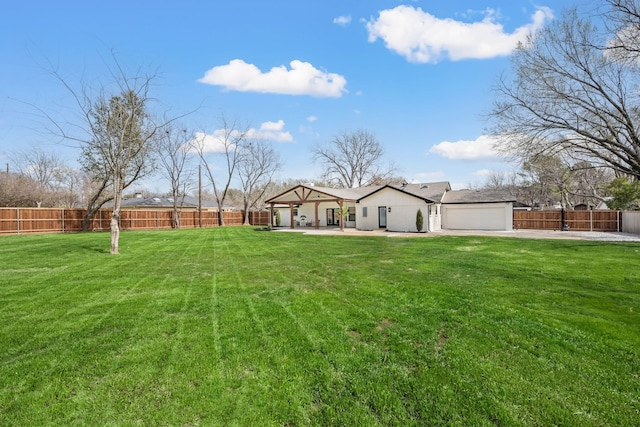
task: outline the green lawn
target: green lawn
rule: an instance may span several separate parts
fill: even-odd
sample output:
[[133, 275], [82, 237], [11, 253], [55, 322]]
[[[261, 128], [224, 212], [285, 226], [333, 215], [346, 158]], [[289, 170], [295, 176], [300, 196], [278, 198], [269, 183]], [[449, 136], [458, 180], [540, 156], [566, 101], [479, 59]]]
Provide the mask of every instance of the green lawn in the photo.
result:
[[122, 233], [119, 256], [108, 255], [109, 233], [60, 235], [6, 236], [0, 238], [0, 425], [306, 425], [428, 425], [623, 426], [640, 425], [640, 244], [469, 237], [404, 238], [304, 235], [296, 233], [257, 232], [250, 228], [231, 228]]

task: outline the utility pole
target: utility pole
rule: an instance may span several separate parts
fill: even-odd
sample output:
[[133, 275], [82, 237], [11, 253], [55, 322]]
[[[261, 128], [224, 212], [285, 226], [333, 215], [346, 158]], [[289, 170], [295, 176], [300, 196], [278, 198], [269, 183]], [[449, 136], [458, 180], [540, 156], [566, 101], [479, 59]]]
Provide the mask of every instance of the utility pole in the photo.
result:
[[199, 223], [199, 227], [202, 228], [202, 179], [201, 168], [201, 164], [199, 164], [198, 171], [198, 209]]

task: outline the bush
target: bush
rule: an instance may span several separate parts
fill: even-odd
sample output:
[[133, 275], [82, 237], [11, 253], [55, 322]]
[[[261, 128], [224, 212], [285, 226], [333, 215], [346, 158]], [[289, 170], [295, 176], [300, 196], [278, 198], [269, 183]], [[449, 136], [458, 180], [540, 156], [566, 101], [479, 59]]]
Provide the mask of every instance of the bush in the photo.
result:
[[275, 219], [276, 225], [278, 228], [281, 224], [281, 215], [279, 210], [277, 210], [276, 213], [276, 217]]
[[424, 220], [423, 215], [420, 209], [418, 209], [416, 216], [416, 227], [418, 232], [421, 232], [423, 228], [424, 224]]

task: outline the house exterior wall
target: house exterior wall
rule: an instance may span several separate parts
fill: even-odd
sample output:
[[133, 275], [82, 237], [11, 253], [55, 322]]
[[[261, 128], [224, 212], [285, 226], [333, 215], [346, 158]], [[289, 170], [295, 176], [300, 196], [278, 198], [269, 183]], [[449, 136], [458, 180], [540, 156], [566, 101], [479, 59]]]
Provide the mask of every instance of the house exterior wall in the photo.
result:
[[[384, 228], [389, 231], [406, 232], [417, 232], [416, 225], [416, 215], [419, 208], [421, 210], [424, 218], [424, 226], [422, 231], [432, 231], [439, 226], [440, 220], [434, 204], [428, 204], [423, 200], [392, 189], [384, 189], [361, 200], [356, 206], [356, 228], [363, 230], [370, 230], [379, 229], [379, 212], [378, 208], [384, 206], [386, 209], [386, 216], [387, 224]], [[365, 217], [363, 213], [365, 207], [368, 215]], [[429, 207], [430, 205], [432, 214], [429, 216]]]
[[510, 202], [502, 202], [498, 203], [457, 204], [442, 205], [442, 229], [448, 229], [498, 230], [505, 231], [511, 231], [513, 228], [513, 204]]

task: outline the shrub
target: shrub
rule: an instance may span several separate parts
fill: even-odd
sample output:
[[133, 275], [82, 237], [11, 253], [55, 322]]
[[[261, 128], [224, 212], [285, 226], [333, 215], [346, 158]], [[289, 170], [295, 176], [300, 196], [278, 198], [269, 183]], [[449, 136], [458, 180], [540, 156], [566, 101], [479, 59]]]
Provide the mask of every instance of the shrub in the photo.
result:
[[416, 227], [418, 232], [421, 232], [423, 228], [424, 224], [424, 220], [423, 215], [420, 209], [418, 209], [416, 216]]
[[281, 224], [281, 215], [279, 210], [276, 211], [276, 215], [275, 222], [277, 227], [279, 227]]

